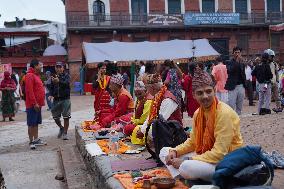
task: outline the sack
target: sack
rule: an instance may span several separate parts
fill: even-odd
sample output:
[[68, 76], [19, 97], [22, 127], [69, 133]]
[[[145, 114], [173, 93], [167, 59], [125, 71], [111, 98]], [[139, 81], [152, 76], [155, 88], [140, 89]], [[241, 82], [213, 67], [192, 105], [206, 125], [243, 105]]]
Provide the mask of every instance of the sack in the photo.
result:
[[150, 128], [151, 127], [152, 127], [152, 131], [154, 148], [156, 150], [151, 150], [149, 143], [148, 145], [148, 140], [146, 140], [146, 147], [148, 151], [152, 156], [153, 158], [157, 160], [158, 164], [162, 164], [161, 160], [159, 158], [160, 150], [164, 147], [175, 147], [180, 144], [181, 144], [187, 140], [187, 135], [182, 126], [178, 121], [167, 121], [161, 116], [159, 116], [159, 118], [153, 121], [152, 124], [148, 125], [147, 130], [146, 128], [145, 138], [147, 139]]

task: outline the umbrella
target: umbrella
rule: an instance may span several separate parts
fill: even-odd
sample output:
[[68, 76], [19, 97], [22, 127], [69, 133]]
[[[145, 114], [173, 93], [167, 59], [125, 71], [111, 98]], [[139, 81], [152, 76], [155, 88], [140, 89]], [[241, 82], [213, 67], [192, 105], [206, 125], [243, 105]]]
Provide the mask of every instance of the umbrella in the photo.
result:
[[52, 45], [48, 47], [47, 47], [44, 52], [43, 55], [44, 56], [50, 56], [63, 55], [67, 55], [67, 52], [65, 48], [60, 45]]

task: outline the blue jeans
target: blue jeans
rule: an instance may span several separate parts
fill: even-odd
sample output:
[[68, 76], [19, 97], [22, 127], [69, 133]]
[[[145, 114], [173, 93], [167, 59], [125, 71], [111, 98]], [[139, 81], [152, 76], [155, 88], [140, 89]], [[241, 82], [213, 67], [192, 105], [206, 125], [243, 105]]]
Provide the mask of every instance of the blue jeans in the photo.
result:
[[46, 93], [46, 100], [48, 107], [49, 110], [51, 110], [53, 106], [52, 102], [47, 98], [50, 96], [50, 93]]

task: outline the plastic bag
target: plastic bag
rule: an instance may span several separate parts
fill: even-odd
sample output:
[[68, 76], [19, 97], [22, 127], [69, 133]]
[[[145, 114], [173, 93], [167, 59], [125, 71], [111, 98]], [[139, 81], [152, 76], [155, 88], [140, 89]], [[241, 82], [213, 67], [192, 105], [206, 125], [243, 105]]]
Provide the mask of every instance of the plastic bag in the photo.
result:
[[269, 169], [265, 164], [263, 161], [261, 164], [253, 165], [254, 166], [249, 166], [241, 170], [241, 171], [234, 175], [234, 180], [237, 180], [241, 187], [242, 186], [270, 186], [272, 181], [271, 176], [270, 170]]

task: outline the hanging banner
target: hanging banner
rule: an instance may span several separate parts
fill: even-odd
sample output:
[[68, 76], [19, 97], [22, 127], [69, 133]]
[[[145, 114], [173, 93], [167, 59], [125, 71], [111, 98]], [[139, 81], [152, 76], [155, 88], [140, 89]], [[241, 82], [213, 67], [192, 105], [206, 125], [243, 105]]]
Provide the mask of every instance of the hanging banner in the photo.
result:
[[185, 13], [184, 18], [184, 25], [232, 25], [232, 24], [236, 25], [240, 24], [240, 17], [239, 13]]
[[151, 25], [158, 25], [162, 26], [173, 25], [179, 25], [183, 24], [183, 20], [182, 15], [177, 15], [179, 14], [174, 15], [170, 15], [156, 14], [149, 14], [148, 17], [148, 24]]
[[284, 23], [280, 24], [274, 25], [270, 25], [269, 28], [271, 31], [283, 31], [284, 29]]
[[12, 71], [12, 68], [11, 64], [0, 64], [0, 83], [2, 81], [4, 77], [4, 73], [5, 71], [9, 71], [11, 75]]

